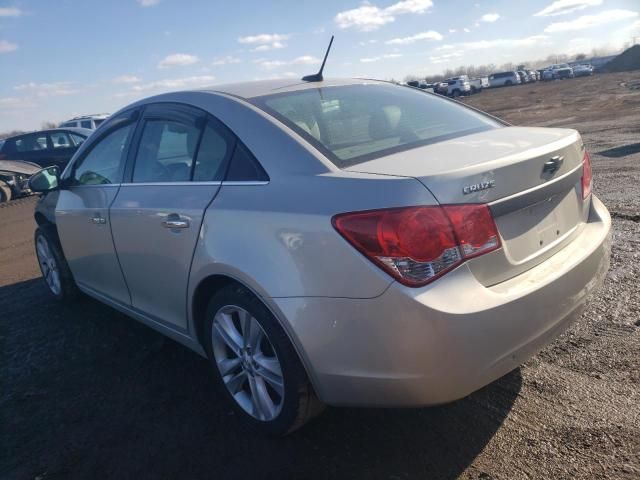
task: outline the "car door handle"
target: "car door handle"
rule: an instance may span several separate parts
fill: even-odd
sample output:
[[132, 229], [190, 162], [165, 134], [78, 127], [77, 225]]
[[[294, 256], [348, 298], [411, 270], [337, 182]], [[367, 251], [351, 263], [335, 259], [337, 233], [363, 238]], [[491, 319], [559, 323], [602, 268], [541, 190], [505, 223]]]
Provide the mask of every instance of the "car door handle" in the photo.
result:
[[94, 224], [106, 224], [106, 219], [102, 217], [99, 215], [93, 217], [89, 220]]
[[175, 214], [169, 214], [162, 222], [162, 226], [166, 228], [173, 229], [181, 229], [188, 228], [190, 225], [189, 221], [180, 217], [179, 215]]

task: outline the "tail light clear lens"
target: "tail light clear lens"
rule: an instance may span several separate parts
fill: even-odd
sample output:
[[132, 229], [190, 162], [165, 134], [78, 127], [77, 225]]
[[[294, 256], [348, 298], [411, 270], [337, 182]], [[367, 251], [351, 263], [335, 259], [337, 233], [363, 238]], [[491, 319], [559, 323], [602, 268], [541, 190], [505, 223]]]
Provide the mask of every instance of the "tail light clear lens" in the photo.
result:
[[348, 213], [336, 215], [332, 220], [337, 231], [359, 251], [401, 283], [414, 287], [423, 286], [448, 272], [468, 259], [494, 250], [500, 247], [500, 241], [496, 226], [488, 207], [484, 205], [466, 205], [424, 206], [397, 208]]
[[589, 154], [586, 150], [583, 159], [583, 173], [581, 181], [582, 185], [582, 196], [584, 201], [592, 192], [592, 182], [593, 178], [592, 173], [592, 168]]

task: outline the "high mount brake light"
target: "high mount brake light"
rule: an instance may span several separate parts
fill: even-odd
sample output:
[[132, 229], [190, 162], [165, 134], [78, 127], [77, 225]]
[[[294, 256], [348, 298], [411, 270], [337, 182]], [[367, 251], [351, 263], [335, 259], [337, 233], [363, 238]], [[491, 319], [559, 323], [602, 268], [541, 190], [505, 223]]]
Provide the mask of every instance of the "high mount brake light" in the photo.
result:
[[590, 157], [587, 151], [585, 150], [583, 161], [583, 174], [581, 179], [582, 191], [582, 197], [585, 201], [592, 192], [592, 182], [593, 178], [592, 173], [592, 167]]
[[404, 207], [339, 214], [333, 217], [332, 222], [337, 231], [359, 251], [401, 283], [413, 287], [423, 286], [438, 278], [470, 258], [490, 252], [500, 247], [500, 240], [494, 220], [487, 205], [463, 204], [459, 205]]

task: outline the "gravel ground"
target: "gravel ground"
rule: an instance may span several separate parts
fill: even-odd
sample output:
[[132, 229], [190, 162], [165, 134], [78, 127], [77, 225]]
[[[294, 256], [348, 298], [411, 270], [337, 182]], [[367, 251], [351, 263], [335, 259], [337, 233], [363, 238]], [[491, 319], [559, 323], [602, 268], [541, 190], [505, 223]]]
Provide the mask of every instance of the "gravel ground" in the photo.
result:
[[467, 479], [640, 478], [640, 265], [640, 185], [640, 109], [640, 73], [626, 73], [486, 91], [465, 101], [516, 124], [579, 128], [593, 156], [596, 192], [615, 216], [612, 265], [604, 287], [594, 296], [580, 321], [527, 364], [463, 400], [442, 407], [408, 410], [330, 409], [302, 430], [282, 440], [261, 439], [243, 428], [214, 393], [205, 361], [182, 347], [91, 299], [68, 307], [51, 302], [39, 275], [32, 244], [34, 199], [23, 199], [0, 208], [0, 479], [135, 478], [354, 478], [407, 479], [462, 478]]

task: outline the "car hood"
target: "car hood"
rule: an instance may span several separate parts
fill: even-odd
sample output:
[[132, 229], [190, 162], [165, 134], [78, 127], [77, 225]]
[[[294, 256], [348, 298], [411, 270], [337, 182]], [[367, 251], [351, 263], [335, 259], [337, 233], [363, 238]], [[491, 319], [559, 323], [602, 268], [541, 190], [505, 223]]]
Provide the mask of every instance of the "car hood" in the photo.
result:
[[39, 171], [42, 167], [33, 163], [17, 160], [0, 160], [0, 170], [5, 171], [12, 172], [20, 174], [25, 174], [32, 175]]

